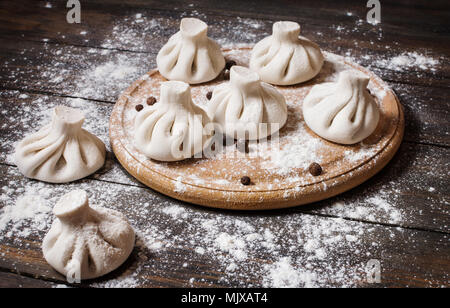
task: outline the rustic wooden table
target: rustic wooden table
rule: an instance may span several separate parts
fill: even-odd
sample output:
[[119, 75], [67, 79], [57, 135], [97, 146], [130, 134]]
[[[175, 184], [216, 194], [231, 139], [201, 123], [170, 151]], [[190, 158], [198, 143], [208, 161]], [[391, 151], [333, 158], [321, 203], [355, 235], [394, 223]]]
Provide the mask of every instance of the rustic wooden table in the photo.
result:
[[[139, 238], [133, 255], [120, 269], [101, 279], [84, 283], [83, 286], [108, 287], [242, 287], [319, 286], [346, 287], [450, 287], [449, 207], [450, 161], [449, 101], [450, 93], [450, 7], [448, 1], [382, 1], [381, 24], [367, 24], [365, 1], [188, 1], [124, 0], [82, 1], [80, 25], [66, 23], [66, 1], [22, 1], [2, 0], [0, 4], [0, 119], [0, 188], [0, 287], [54, 287], [67, 285], [63, 277], [50, 268], [41, 255], [40, 244], [52, 221], [51, 208], [62, 194], [74, 188], [87, 189], [92, 202], [120, 210], [126, 214], [138, 232]], [[176, 32], [180, 17], [195, 16], [210, 24], [210, 35], [224, 45], [256, 42], [271, 32], [272, 22], [280, 20], [294, 20], [302, 25], [302, 33], [318, 43], [325, 50], [346, 56], [371, 69], [391, 85], [405, 107], [406, 127], [404, 141], [398, 153], [383, 171], [359, 187], [332, 199], [310, 205], [282, 211], [252, 213], [211, 210], [173, 200], [144, 187], [125, 173], [110, 151], [105, 167], [89, 178], [67, 185], [52, 185], [26, 179], [19, 173], [11, 158], [15, 142], [48, 121], [50, 109], [59, 103], [85, 109], [87, 116], [85, 126], [108, 143], [108, 118], [117, 97], [131, 82], [155, 66], [155, 55], [170, 35]], [[380, 263], [381, 283], [373, 284], [367, 278], [367, 265], [371, 259]]]

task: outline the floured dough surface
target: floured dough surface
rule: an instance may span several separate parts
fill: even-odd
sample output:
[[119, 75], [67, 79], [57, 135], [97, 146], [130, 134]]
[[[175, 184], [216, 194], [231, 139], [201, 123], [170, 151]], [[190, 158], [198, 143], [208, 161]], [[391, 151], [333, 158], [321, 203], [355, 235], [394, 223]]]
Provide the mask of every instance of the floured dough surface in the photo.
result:
[[303, 102], [303, 116], [307, 126], [318, 135], [330, 141], [342, 144], [354, 144], [363, 140], [372, 134], [378, 125], [379, 115], [378, 107], [373, 96], [367, 89], [369, 78], [365, 75], [348, 70], [341, 73], [337, 82], [324, 83], [313, 87]]
[[272, 35], [265, 38], [256, 44], [252, 51], [250, 62], [250, 68], [259, 74], [262, 80], [269, 83], [277, 85], [292, 85], [307, 81], [315, 77], [320, 71], [323, 65], [324, 58], [318, 45], [304, 37], [300, 36], [300, 24], [288, 21], [280, 21], [273, 24], [273, 30]]
[[230, 70], [230, 81], [215, 87], [211, 100], [207, 105], [209, 114], [214, 123], [217, 123], [223, 133], [231, 138], [236, 139], [259, 140], [271, 135], [279, 130], [285, 123], [287, 119], [287, 108], [284, 97], [272, 86], [266, 83], [262, 82], [258, 74], [245, 67], [234, 65]]
[[117, 211], [96, 206], [89, 205], [87, 192], [82, 190], [74, 190], [63, 196], [55, 206], [53, 211], [56, 218], [50, 230], [44, 238], [42, 246], [43, 254], [47, 262], [59, 272], [68, 278], [84, 280], [100, 277], [114, 270], [124, 263], [131, 253], [135, 242], [135, 235], [134, 231], [124, 215]]
[[161, 89], [161, 94], [159, 102], [153, 105], [145, 107], [138, 115], [135, 121], [135, 144], [138, 149], [148, 157], [156, 160], [169, 162], [182, 160], [187, 158], [191, 158], [194, 154], [202, 152], [204, 148], [208, 146], [211, 138], [211, 134], [206, 134], [206, 127], [210, 121], [205, 111], [194, 104], [191, 98], [190, 88], [188, 84], [180, 81], [169, 81], [162, 84]]
[[[110, 125], [111, 142], [116, 155], [127, 170], [144, 183], [157, 190], [182, 200], [214, 207], [243, 208], [238, 204], [253, 204], [248, 208], [274, 208], [263, 206], [265, 202], [276, 203], [278, 208], [283, 207], [283, 203], [291, 205], [300, 204], [322, 199], [318, 197], [301, 200], [303, 194], [327, 194], [327, 189], [333, 195], [333, 185], [341, 186], [343, 181], [353, 182], [352, 177], [371, 173], [371, 169], [376, 168], [378, 156], [385, 148], [390, 147], [397, 149], [397, 145], [391, 146], [390, 141], [398, 131], [402, 116], [394, 95], [384, 82], [373, 74], [355, 64], [348, 63], [341, 57], [326, 52], [324, 67], [316, 78], [304, 84], [276, 88], [285, 96], [288, 110], [287, 124], [279, 131], [279, 145], [271, 139], [259, 143], [249, 142], [249, 153], [238, 149], [232, 140], [218, 153], [209, 158], [195, 158], [173, 163], [163, 163], [148, 159], [133, 145], [135, 110], [136, 105], [145, 103], [149, 96], [159, 97], [160, 84], [166, 80], [156, 71], [152, 71], [137, 81], [121, 96], [114, 109]], [[341, 145], [326, 141], [313, 133], [306, 125], [302, 117], [302, 106], [303, 100], [313, 86], [319, 83], [336, 80], [339, 72], [350, 69], [359, 70], [370, 77], [369, 88], [380, 108], [380, 119], [378, 127], [373, 134], [361, 142], [354, 145]], [[209, 102], [206, 95], [221, 83], [225, 82], [221, 73], [215, 80], [206, 84], [192, 86], [193, 102], [205, 108]], [[251, 47], [224, 50], [225, 59], [236, 61], [238, 65], [248, 66]], [[311, 176], [307, 167], [313, 162], [319, 163], [324, 171], [320, 176]], [[244, 176], [251, 177], [252, 185], [246, 186], [242, 185], [240, 179]], [[214, 197], [203, 198], [211, 192]], [[163, 188], [159, 181], [163, 181], [167, 188]], [[362, 182], [356, 180], [352, 187]]]
[[58, 106], [54, 109], [51, 123], [43, 127], [39, 131], [28, 136], [21, 140], [16, 147], [14, 158], [19, 170], [27, 177], [51, 183], [65, 183], [74, 181], [85, 177], [93, 173], [103, 166], [106, 157], [105, 146], [100, 139], [82, 128], [84, 120], [84, 114], [79, 110], [63, 106]]

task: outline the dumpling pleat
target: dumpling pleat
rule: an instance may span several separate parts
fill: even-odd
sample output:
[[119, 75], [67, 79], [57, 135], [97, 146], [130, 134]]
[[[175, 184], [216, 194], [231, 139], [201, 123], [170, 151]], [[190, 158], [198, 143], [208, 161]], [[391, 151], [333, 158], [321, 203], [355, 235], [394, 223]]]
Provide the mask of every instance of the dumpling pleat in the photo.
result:
[[195, 60], [196, 54], [197, 49], [195, 45], [191, 43], [186, 43], [181, 45], [180, 51], [177, 62], [176, 66], [172, 69], [173, 73], [173, 79], [178, 80], [182, 80], [185, 74], [189, 79], [193, 78], [192, 66]]
[[189, 153], [190, 149], [189, 136], [190, 138], [189, 115], [186, 113], [178, 113], [175, 117], [172, 127], [171, 137], [172, 147], [174, 151], [179, 151], [182, 156], [185, 152]]
[[212, 80], [219, 75], [221, 71], [225, 66], [225, 60], [219, 45], [207, 36], [207, 25], [203, 22], [194, 18], [182, 18], [179, 32], [172, 36], [159, 52], [156, 59], [158, 69], [161, 75], [170, 80], [184, 81], [190, 84], [196, 84], [206, 82]]
[[307, 96], [304, 101], [303, 108], [304, 119], [307, 125], [318, 135], [328, 140], [344, 144], [353, 144], [361, 141], [374, 132], [379, 120], [379, 112], [374, 98], [368, 94], [367, 89], [369, 78], [359, 72], [351, 71], [345, 71], [339, 74], [338, 81], [331, 83], [327, 83], [314, 87]]
[[135, 131], [135, 138], [142, 141], [143, 143], [148, 144], [152, 137], [154, 129], [155, 126], [158, 121], [163, 115], [162, 113], [155, 111], [151, 111], [153, 112], [141, 122], [138, 127], [140, 128]]
[[261, 64], [263, 68], [267, 69], [268, 67], [277, 66], [277, 63], [273, 64], [276, 61], [278, 61], [279, 56], [278, 56], [282, 46], [281, 44], [276, 44], [276, 43], [272, 45], [271, 45], [268, 52], [263, 58], [263, 60]]
[[[44, 148], [40, 148], [44, 143], [42, 142], [38, 141], [39, 146], [29, 145], [28, 149], [18, 149], [19, 157], [15, 158], [22, 160], [23, 168], [22, 166], [23, 171], [26, 176], [34, 176], [42, 170], [40, 169], [45, 169], [45, 172], [52, 172], [52, 167], [54, 167], [61, 154], [63, 149], [63, 145], [66, 139], [64, 136], [62, 136], [52, 143], [44, 142], [49, 145]], [[41, 149], [36, 152], [31, 151], [30, 148], [37, 148]]]
[[228, 100], [227, 98], [227, 103], [225, 115], [226, 115], [226, 123], [237, 123], [241, 117], [244, 111], [243, 112], [244, 106], [244, 99], [243, 94], [238, 91], [232, 91], [231, 95], [230, 96]]
[[278, 22], [273, 25], [273, 32], [271, 36], [265, 38], [256, 44], [252, 50], [250, 61], [250, 68], [259, 74], [262, 80], [269, 83], [277, 85], [291, 85], [310, 80], [318, 74], [323, 64], [324, 59], [319, 47], [305, 38], [300, 36], [300, 27], [297, 23], [291, 22]]
[[234, 138], [250, 140], [256, 140], [267, 137], [267, 135], [273, 133], [271, 129], [271, 123], [278, 123], [278, 129], [282, 127], [285, 123], [287, 118], [287, 109], [284, 96], [280, 93], [271, 85], [261, 82], [258, 74], [245, 67], [237, 66], [232, 66], [230, 73], [230, 82], [222, 86], [215, 89], [210, 103], [208, 107], [208, 113], [229, 137]]

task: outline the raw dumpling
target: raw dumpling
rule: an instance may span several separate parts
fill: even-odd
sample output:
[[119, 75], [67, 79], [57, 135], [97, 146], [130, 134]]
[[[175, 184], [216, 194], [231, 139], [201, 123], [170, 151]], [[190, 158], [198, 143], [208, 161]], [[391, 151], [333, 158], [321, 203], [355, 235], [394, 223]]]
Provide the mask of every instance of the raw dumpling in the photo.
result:
[[278, 131], [285, 123], [287, 119], [287, 108], [284, 96], [274, 87], [261, 81], [258, 74], [244, 67], [238, 66], [233, 66], [230, 71], [230, 82], [221, 85], [215, 88], [213, 92], [212, 98], [208, 106], [208, 115], [218, 124], [222, 131], [231, 138], [253, 140], [264, 138]]
[[52, 122], [36, 133], [29, 136], [24, 139], [17, 145], [14, 156], [15, 161], [20, 171], [27, 177], [53, 183], [64, 183], [74, 181], [85, 177], [93, 173], [103, 166], [105, 159], [105, 145], [100, 139], [83, 129], [82, 126], [85, 118], [83, 113], [79, 110], [63, 106], [58, 106], [54, 109]]
[[192, 102], [191, 93], [189, 85], [183, 82], [177, 81], [169, 81], [161, 84], [160, 94], [160, 98], [159, 102], [140, 111], [135, 120], [135, 144], [137, 148], [150, 158], [161, 161], [177, 161], [192, 157], [195, 154], [202, 153], [202, 150], [208, 146], [210, 142], [214, 128], [209, 118], [204, 110], [197, 106]]
[[116, 269], [125, 262], [133, 250], [135, 241], [135, 233], [124, 215], [114, 210], [89, 205], [87, 194], [84, 190], [74, 190], [61, 198], [52, 211], [56, 218], [48, 234], [44, 237], [42, 248], [44, 256], [48, 263], [59, 272], [71, 280], [79, 279], [83, 280], [96, 278], [104, 275]]
[[157, 64], [159, 72], [167, 79], [172, 80], [184, 81], [190, 84], [196, 84], [206, 82], [212, 80], [218, 76], [225, 66], [225, 60], [220, 47], [216, 42], [207, 37], [207, 32], [208, 26], [201, 20], [194, 18], [183, 18], [181, 22], [180, 31], [171, 37], [159, 52], [157, 56]]
[[337, 143], [346, 144], [353, 144], [361, 141], [373, 133], [378, 124], [379, 118], [379, 112], [377, 104], [372, 95], [366, 90], [370, 79], [361, 73], [356, 71], [345, 71], [340, 74], [337, 82], [327, 83], [314, 86], [305, 99], [303, 105], [303, 111], [304, 119], [309, 128], [318, 135], [326, 139]]
[[291, 85], [307, 81], [311, 79], [317, 75], [323, 66], [324, 58], [318, 46], [314, 43], [304, 37], [300, 36], [300, 25], [294, 22], [280, 21], [273, 24], [273, 34], [257, 43], [252, 50], [250, 62], [250, 68], [258, 73], [263, 81], [277, 85]]

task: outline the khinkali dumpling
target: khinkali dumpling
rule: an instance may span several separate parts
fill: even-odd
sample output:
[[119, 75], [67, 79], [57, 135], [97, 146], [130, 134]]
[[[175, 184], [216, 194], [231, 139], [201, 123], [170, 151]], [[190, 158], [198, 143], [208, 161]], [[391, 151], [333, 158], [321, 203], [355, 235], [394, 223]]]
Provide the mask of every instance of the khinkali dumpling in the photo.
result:
[[157, 64], [159, 72], [167, 79], [172, 80], [184, 81], [190, 84], [196, 84], [206, 82], [212, 80], [218, 76], [225, 66], [225, 60], [220, 47], [216, 42], [207, 37], [207, 24], [200, 20], [195, 18], [183, 18], [180, 27], [180, 31], [173, 35], [166, 44], [162, 47], [157, 56]]
[[150, 158], [161, 161], [177, 161], [189, 158], [198, 153], [208, 146], [211, 139], [214, 127], [205, 111], [193, 103], [191, 96], [190, 86], [186, 83], [178, 81], [169, 81], [161, 84], [159, 102], [140, 111], [135, 120], [135, 144], [137, 148]]
[[300, 25], [294, 22], [284, 21], [274, 23], [272, 35], [263, 39], [255, 45], [251, 53], [250, 68], [258, 73], [263, 81], [277, 85], [292, 85], [310, 80], [318, 74], [322, 67], [324, 62], [324, 58], [319, 48], [319, 46], [304, 37], [300, 36]]
[[44, 256], [48, 263], [59, 272], [65, 275], [70, 279], [93, 279], [104, 275], [116, 269], [125, 262], [133, 250], [135, 241], [135, 233], [124, 215], [114, 210], [89, 205], [87, 194], [84, 190], [74, 190], [62, 197], [53, 209], [53, 213], [57, 217], [48, 234], [44, 237], [42, 248]]
[[105, 145], [100, 139], [83, 129], [82, 126], [85, 118], [83, 113], [79, 110], [63, 106], [58, 106], [54, 109], [52, 122], [37, 132], [23, 139], [16, 147], [14, 158], [19, 170], [27, 177], [53, 183], [64, 183], [74, 181], [85, 177], [93, 173], [103, 166], [105, 159]]
[[379, 119], [379, 110], [374, 98], [367, 90], [369, 78], [361, 73], [354, 71], [345, 71], [340, 74], [337, 82], [333, 82], [315, 85], [305, 99], [303, 105], [303, 111], [304, 119], [309, 128], [318, 135], [326, 139], [337, 143], [346, 144], [353, 144], [361, 141], [373, 133], [377, 126]]
[[215, 88], [210, 102], [208, 106], [208, 114], [219, 126], [225, 134], [232, 138], [254, 140], [264, 138], [278, 131], [285, 123], [287, 119], [287, 108], [284, 96], [274, 87], [261, 81], [258, 74], [244, 67], [238, 66], [233, 66], [230, 70], [230, 82], [221, 85]]

